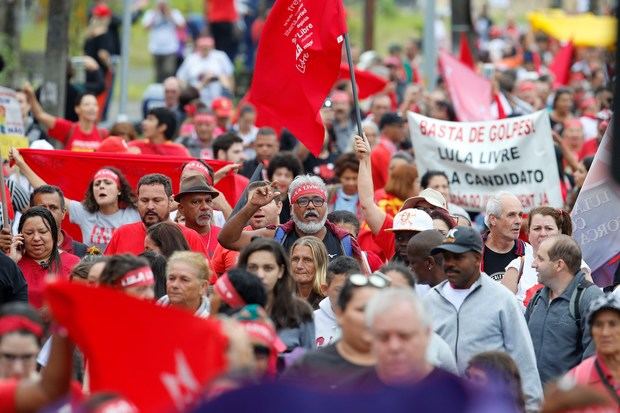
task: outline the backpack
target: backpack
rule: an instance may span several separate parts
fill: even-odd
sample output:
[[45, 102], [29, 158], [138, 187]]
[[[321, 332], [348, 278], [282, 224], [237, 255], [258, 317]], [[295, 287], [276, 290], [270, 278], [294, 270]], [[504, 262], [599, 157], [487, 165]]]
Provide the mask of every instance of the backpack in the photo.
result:
[[[341, 248], [345, 256], [353, 257], [353, 249], [352, 244], [351, 235], [347, 233], [344, 237], [340, 239]], [[275, 231], [274, 238], [275, 241], [281, 244], [283, 244], [285, 240], [288, 235], [282, 227], [283, 226], [278, 226]]]
[[[580, 302], [584, 291], [595, 285], [584, 278], [572, 292], [569, 302], [569, 313], [575, 321], [577, 328], [577, 337], [578, 349], [582, 352], [582, 340], [583, 332], [581, 322], [582, 318], [581, 309], [581, 304]], [[543, 289], [539, 289], [532, 298], [526, 310], [525, 316], [528, 321], [531, 313], [542, 293]]]

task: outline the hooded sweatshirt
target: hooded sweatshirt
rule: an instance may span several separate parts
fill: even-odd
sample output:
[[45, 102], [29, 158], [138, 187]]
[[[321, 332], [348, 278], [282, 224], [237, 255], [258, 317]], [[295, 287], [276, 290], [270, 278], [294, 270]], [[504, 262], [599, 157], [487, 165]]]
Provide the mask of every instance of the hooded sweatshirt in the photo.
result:
[[329, 297], [325, 297], [319, 304], [319, 308], [314, 311], [314, 319], [316, 339], [316, 347], [318, 348], [332, 344], [340, 338], [341, 333], [334, 313], [331, 304]]

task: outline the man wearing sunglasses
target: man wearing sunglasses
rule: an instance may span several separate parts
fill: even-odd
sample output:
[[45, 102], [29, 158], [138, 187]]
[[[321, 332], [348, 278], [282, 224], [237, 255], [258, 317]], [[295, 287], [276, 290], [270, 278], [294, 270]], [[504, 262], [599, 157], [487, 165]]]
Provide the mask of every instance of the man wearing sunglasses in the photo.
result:
[[481, 236], [474, 228], [459, 226], [449, 231], [442, 244], [430, 251], [432, 255], [442, 253], [446, 280], [437, 285], [425, 295], [423, 301], [431, 317], [434, 330], [453, 348], [458, 369], [461, 374], [465, 371], [468, 362], [473, 356], [486, 351], [503, 351], [510, 355], [519, 367], [528, 411], [537, 409], [542, 397], [542, 387], [538, 373], [532, 341], [522, 311], [511, 292], [480, 271], [483, 245]]
[[269, 203], [276, 197], [280, 195], [277, 189], [277, 182], [273, 182], [271, 186], [257, 188], [246, 205], [224, 225], [220, 233], [218, 239], [221, 245], [229, 249], [240, 250], [250, 243], [255, 236], [275, 238], [288, 251], [296, 240], [304, 236], [314, 236], [324, 241], [330, 260], [340, 256], [351, 256], [359, 260], [361, 259], [361, 252], [356, 240], [346, 231], [327, 220], [327, 193], [325, 184], [320, 177], [309, 175], [300, 175], [295, 178], [289, 187], [288, 194], [291, 206], [291, 220], [276, 227], [272, 226], [252, 231], [243, 231], [249, 220], [259, 208]]

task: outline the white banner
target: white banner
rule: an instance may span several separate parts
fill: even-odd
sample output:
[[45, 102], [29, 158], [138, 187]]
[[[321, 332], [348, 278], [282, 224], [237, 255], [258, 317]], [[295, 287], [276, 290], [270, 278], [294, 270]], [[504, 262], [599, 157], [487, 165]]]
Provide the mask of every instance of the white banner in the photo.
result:
[[450, 182], [451, 202], [470, 211], [483, 211], [490, 195], [502, 190], [511, 192], [520, 199], [526, 212], [537, 206], [546, 205], [560, 208], [563, 204], [559, 182], [559, 176], [548, 115], [545, 110], [524, 116], [493, 121], [477, 122], [451, 122], [434, 119], [410, 112], [408, 118], [418, 171], [421, 176], [429, 170], [438, 170], [446, 173]]

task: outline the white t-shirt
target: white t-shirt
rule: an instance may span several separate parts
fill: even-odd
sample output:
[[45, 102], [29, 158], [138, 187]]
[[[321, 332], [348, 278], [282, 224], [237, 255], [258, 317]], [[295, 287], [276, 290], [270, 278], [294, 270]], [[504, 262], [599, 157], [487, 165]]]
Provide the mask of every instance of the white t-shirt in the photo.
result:
[[165, 18], [159, 11], [151, 9], [146, 11], [142, 20], [142, 24], [150, 29], [148, 47], [150, 53], [154, 55], [168, 55], [177, 53], [180, 47], [180, 43], [177, 33], [177, 26], [181, 26], [185, 24], [185, 20], [181, 12], [175, 9], [171, 10], [169, 18]]
[[[446, 299], [448, 299], [458, 311], [460, 307], [468, 295], [470, 294], [474, 287], [474, 285], [467, 289], [456, 289], [451, 286], [449, 282], [446, 282], [443, 287], [442, 292]], [[481, 276], [485, 276], [482, 273]]]
[[116, 213], [110, 215], [106, 215], [100, 212], [91, 213], [87, 211], [81, 203], [72, 199], [68, 205], [69, 217], [71, 222], [80, 226], [82, 233], [82, 242], [89, 246], [95, 245], [103, 251], [109, 242], [115, 229], [123, 225], [140, 221], [140, 216], [137, 210], [132, 208], [119, 209]]
[[[519, 281], [516, 295], [517, 299], [522, 307], [524, 306], [524, 301], [527, 291], [538, 283], [538, 278], [537, 271], [532, 266], [534, 259], [533, 254], [525, 254], [523, 262], [523, 272]], [[516, 258], [507, 265], [505, 269], [514, 268], [518, 272], [521, 266], [521, 258]], [[582, 259], [581, 265], [581, 269], [590, 273], [590, 267]]]
[[232, 76], [234, 69], [233, 65], [226, 53], [216, 49], [210, 51], [205, 58], [197, 53], [193, 53], [186, 57], [186, 58], [177, 72], [177, 77], [195, 87], [201, 86], [202, 78], [207, 73], [213, 76]]

